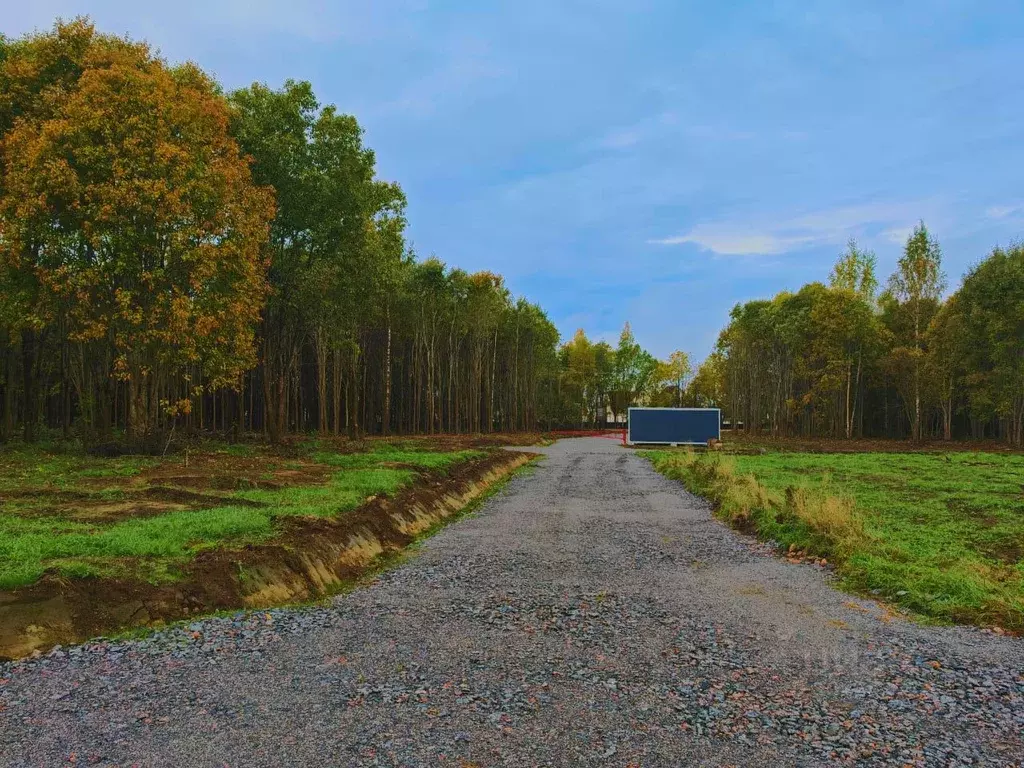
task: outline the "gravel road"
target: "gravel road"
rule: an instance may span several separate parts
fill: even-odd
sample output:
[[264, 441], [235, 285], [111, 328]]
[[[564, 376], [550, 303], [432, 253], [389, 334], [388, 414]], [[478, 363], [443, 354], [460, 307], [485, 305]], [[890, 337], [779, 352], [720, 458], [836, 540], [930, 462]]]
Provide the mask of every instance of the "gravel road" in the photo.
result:
[[609, 439], [565, 440], [543, 450], [547, 457], [472, 516], [441, 531], [409, 562], [328, 606], [213, 618], [139, 640], [59, 649], [39, 659], [0, 666], [0, 764], [15, 766], [428, 766], [933, 765], [1024, 765], [1024, 642], [964, 628], [927, 628], [888, 618], [878, 606], [832, 590], [824, 568], [787, 563], [713, 520], [705, 504]]

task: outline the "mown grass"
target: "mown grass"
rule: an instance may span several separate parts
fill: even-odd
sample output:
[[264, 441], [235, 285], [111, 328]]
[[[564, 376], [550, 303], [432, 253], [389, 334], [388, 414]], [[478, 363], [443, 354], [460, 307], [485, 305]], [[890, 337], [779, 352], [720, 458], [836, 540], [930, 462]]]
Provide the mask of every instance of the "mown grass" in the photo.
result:
[[[0, 461], [5, 473], [0, 481], [0, 590], [34, 583], [50, 568], [68, 577], [129, 574], [153, 580], [174, 579], [178, 568], [202, 550], [219, 546], [235, 546], [273, 539], [279, 518], [297, 516], [335, 517], [355, 508], [371, 497], [393, 494], [414, 481], [420, 470], [442, 471], [460, 462], [483, 455], [477, 451], [436, 452], [380, 442], [362, 453], [340, 454], [315, 445], [308, 452], [313, 461], [333, 468], [324, 484], [235, 491], [226, 495], [229, 503], [209, 509], [177, 510], [150, 517], [130, 518], [108, 523], [79, 522], [56, 514], [46, 514], [47, 492], [87, 491], [91, 499], [116, 499], [125, 495], [125, 488], [115, 485], [156, 464], [158, 460], [133, 457], [98, 459], [80, 455], [51, 454], [31, 448], [5, 454]], [[97, 489], [96, 478], [109, 478], [115, 487]], [[257, 502], [263, 506], [231, 504], [231, 500]], [[227, 455], [259, 455], [249, 451]]]
[[785, 548], [792, 546], [832, 561], [844, 587], [856, 592], [879, 596], [934, 621], [996, 625], [1016, 631], [1024, 631], [1024, 455], [967, 452], [945, 454], [875, 453], [848, 454], [770, 453], [750, 457], [658, 451], [647, 453], [658, 470], [681, 481], [716, 504], [719, 516]]

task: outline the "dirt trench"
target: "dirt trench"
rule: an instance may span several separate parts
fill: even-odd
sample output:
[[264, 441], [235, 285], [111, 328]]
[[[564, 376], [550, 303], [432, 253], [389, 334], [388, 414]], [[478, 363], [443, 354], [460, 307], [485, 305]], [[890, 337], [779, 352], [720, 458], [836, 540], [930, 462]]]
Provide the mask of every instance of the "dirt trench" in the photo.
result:
[[216, 549], [201, 553], [185, 567], [183, 578], [167, 585], [101, 577], [69, 579], [50, 573], [33, 585], [0, 593], [0, 660], [20, 658], [52, 648], [131, 628], [168, 622], [225, 609], [258, 608], [308, 600], [337, 591], [369, 570], [382, 556], [400, 551], [425, 531], [462, 510], [495, 483], [534, 458], [528, 453], [499, 452], [454, 467], [448, 475], [426, 475], [393, 498], [379, 497], [338, 518], [285, 518], [280, 521], [280, 533], [272, 542], [235, 549]]

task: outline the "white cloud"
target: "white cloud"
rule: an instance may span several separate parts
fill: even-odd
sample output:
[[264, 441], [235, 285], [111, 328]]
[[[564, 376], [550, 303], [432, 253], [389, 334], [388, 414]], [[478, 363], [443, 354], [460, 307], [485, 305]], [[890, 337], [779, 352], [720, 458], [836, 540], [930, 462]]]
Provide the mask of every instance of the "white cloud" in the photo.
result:
[[588, 150], [593, 148], [612, 150], [628, 149], [638, 144], [656, 141], [671, 141], [676, 142], [686, 140], [705, 142], [743, 142], [755, 139], [759, 136], [751, 131], [734, 128], [720, 124], [685, 124], [676, 111], [668, 110], [626, 126], [621, 126], [610, 130], [602, 137], [585, 145]]
[[1020, 203], [1007, 204], [989, 207], [985, 212], [985, 216], [990, 219], [1002, 219], [1018, 213], [1024, 213], [1024, 204]]
[[687, 243], [692, 243], [720, 255], [778, 254], [791, 250], [805, 243], [807, 238], [777, 236], [770, 233], [752, 233], [730, 232], [717, 230], [713, 227], [707, 228], [698, 227], [685, 235], [661, 239], [649, 240], [648, 243], [662, 245], [677, 245]]
[[931, 208], [925, 201], [912, 202], [846, 206], [823, 210], [788, 218], [780, 217], [771, 222], [760, 223], [724, 221], [698, 225], [685, 234], [649, 240], [648, 244], [673, 245], [691, 243], [718, 255], [768, 255], [785, 253], [803, 248], [829, 244], [840, 244], [851, 237], [862, 237], [880, 232], [881, 237], [901, 243], [922, 213]]
[[899, 226], [889, 228], [881, 232], [880, 235], [886, 241], [900, 245], [904, 245], [914, 230], [914, 226]]

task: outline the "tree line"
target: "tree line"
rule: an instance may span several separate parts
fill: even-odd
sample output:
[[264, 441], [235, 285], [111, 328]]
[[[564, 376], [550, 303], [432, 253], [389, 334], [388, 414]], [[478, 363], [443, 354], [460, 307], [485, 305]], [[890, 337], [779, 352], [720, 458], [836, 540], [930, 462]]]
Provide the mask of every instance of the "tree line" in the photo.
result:
[[947, 299], [939, 247], [922, 223], [908, 239], [896, 270], [883, 287], [876, 278], [876, 257], [851, 242], [827, 281], [735, 306], [712, 354], [694, 371], [683, 351], [661, 362], [639, 345], [627, 323], [617, 345], [591, 341], [582, 330], [564, 344], [543, 309], [511, 294], [498, 274], [452, 269], [436, 258], [419, 259], [406, 240], [405, 197], [399, 185], [380, 179], [356, 118], [319, 103], [309, 83], [288, 81], [277, 90], [258, 83], [228, 93], [194, 64], [170, 65], [141, 42], [99, 33], [87, 19], [78, 19], [14, 40], [0, 38], [0, 441], [56, 433], [103, 445], [122, 436], [135, 446], [158, 446], [176, 431], [261, 432], [274, 441], [296, 431], [329, 434], [475, 432], [603, 425], [622, 419], [630, 405], [722, 407], [725, 419], [738, 428], [775, 435], [994, 438], [1024, 444], [1024, 248], [994, 249]]
[[725, 426], [764, 435], [842, 438], [993, 439], [1024, 446], [1024, 245], [996, 248], [964, 276], [959, 288], [946, 298], [941, 248], [922, 222], [909, 235], [894, 272], [883, 286], [876, 275], [877, 257], [851, 240], [836, 262], [826, 283], [812, 282], [796, 291], [735, 305], [713, 351], [694, 371], [685, 352], [677, 351], [663, 362], [638, 346], [627, 322], [617, 346], [589, 340], [582, 329], [558, 349], [558, 373], [546, 383], [553, 390], [545, 410], [553, 423], [583, 427], [621, 421], [630, 405], [721, 408]]
[[833, 268], [828, 283], [812, 282], [795, 292], [783, 292], [770, 299], [751, 301], [735, 306], [712, 354], [701, 365], [694, 383], [710, 400], [724, 409], [724, 418], [747, 430], [779, 436], [876, 437], [921, 439], [985, 438], [1002, 440], [1017, 446], [1024, 444], [1024, 247], [996, 248], [964, 276], [960, 286], [947, 298], [940, 246], [921, 222], [909, 236], [895, 270], [883, 288], [876, 277], [876, 257], [851, 241]]
[[436, 258], [418, 259], [405, 239], [405, 197], [399, 185], [376, 178], [375, 159], [355, 118], [319, 103], [309, 83], [288, 81], [277, 90], [258, 83], [229, 93], [194, 64], [170, 65], [142, 42], [99, 33], [87, 19], [56, 23], [51, 31], [0, 41], [0, 438], [34, 440], [45, 430], [101, 444], [123, 435], [131, 445], [158, 445], [176, 430], [255, 431], [277, 440], [291, 432], [315, 430], [325, 434], [475, 432], [534, 428], [542, 419], [558, 376], [557, 331], [540, 307], [511, 295], [500, 275], [449, 268]]
[[689, 357], [684, 351], [675, 351], [663, 362], [640, 346], [627, 321], [615, 347], [604, 341], [592, 342], [582, 329], [558, 349], [558, 374], [547, 382], [551, 392], [545, 399], [545, 412], [551, 424], [575, 427], [601, 427], [624, 422], [629, 407], [635, 405], [674, 407], [706, 404], [706, 399], [690, 379], [692, 371]]

